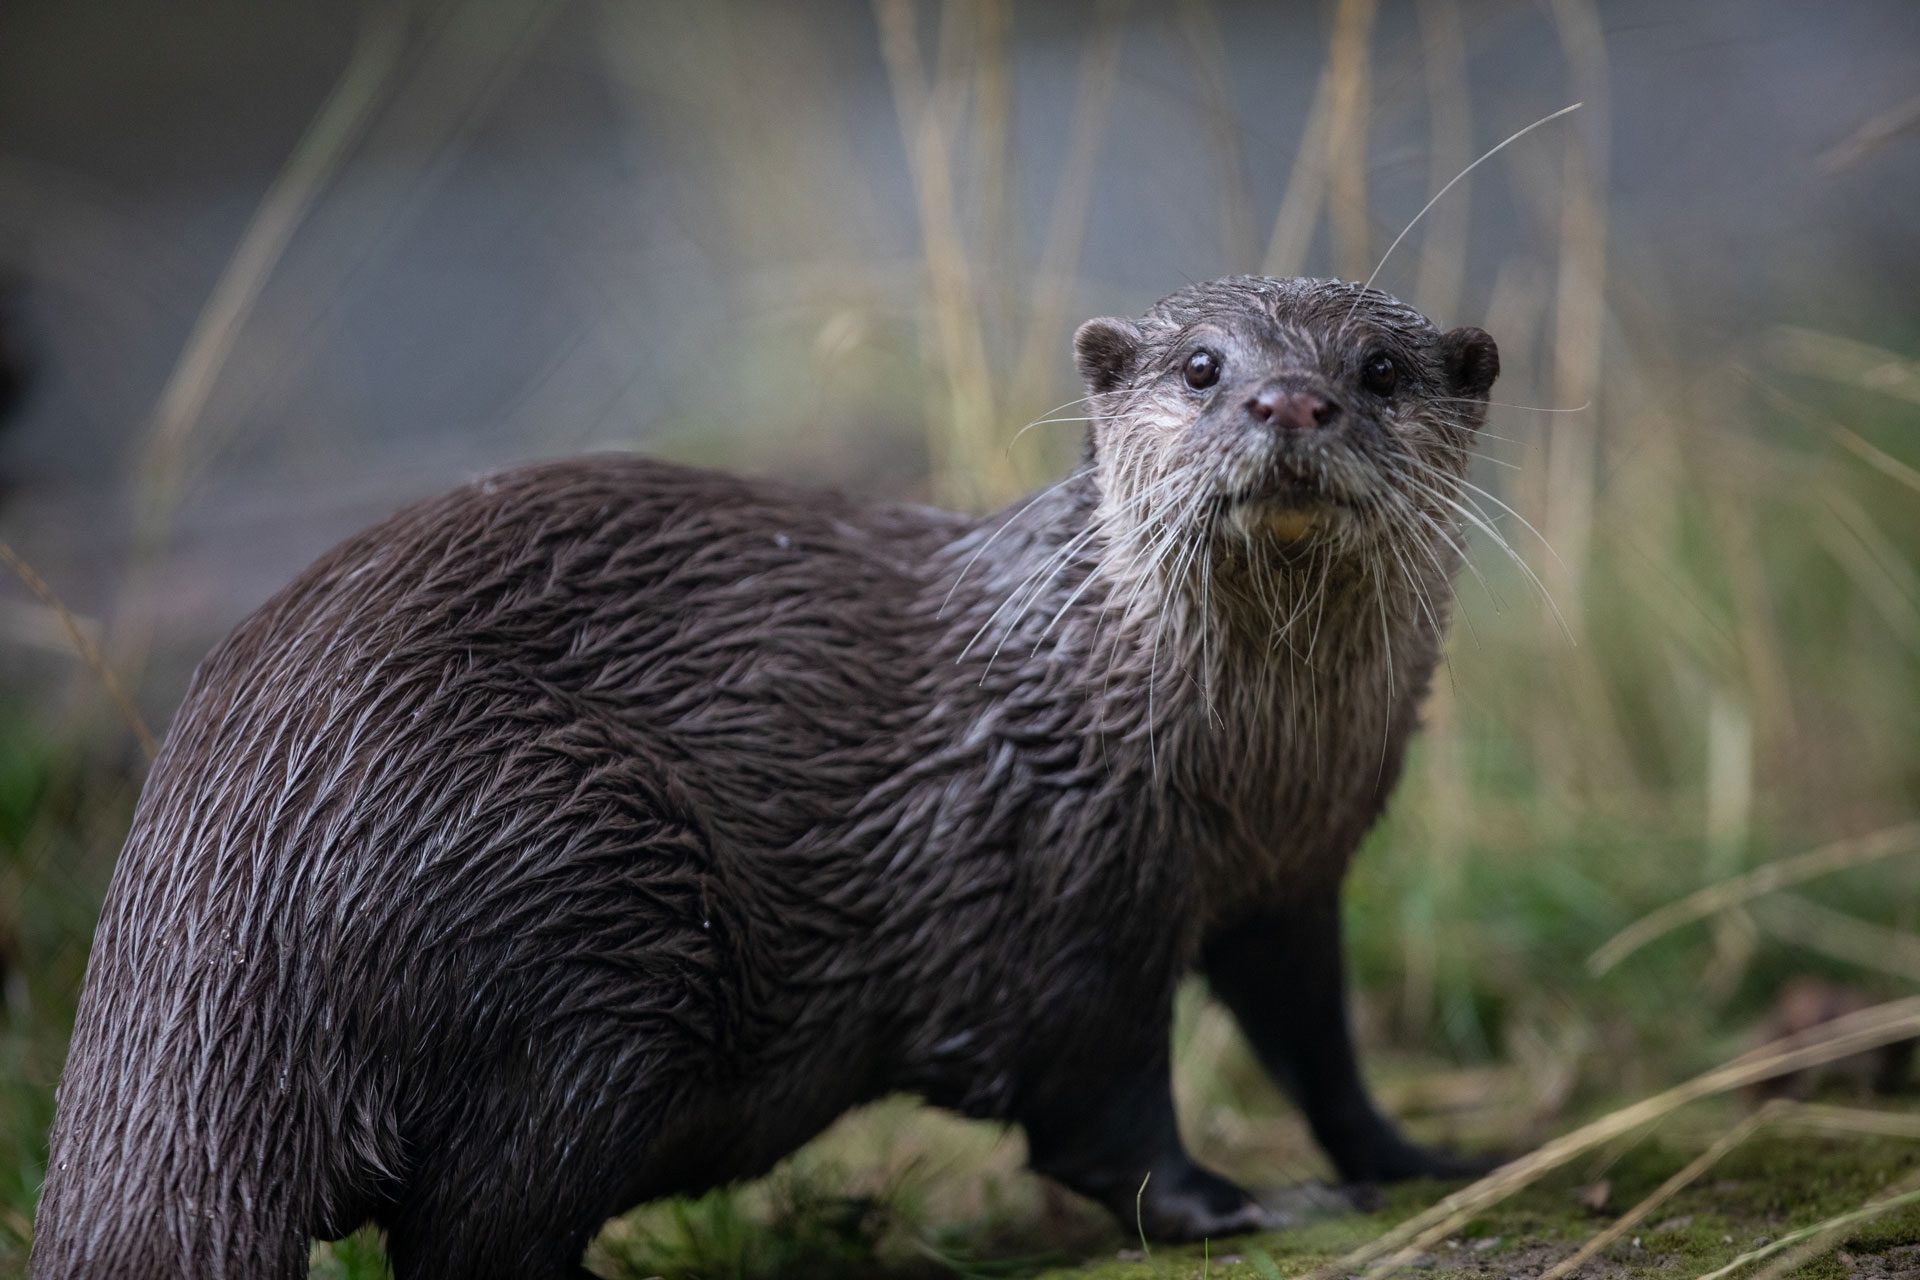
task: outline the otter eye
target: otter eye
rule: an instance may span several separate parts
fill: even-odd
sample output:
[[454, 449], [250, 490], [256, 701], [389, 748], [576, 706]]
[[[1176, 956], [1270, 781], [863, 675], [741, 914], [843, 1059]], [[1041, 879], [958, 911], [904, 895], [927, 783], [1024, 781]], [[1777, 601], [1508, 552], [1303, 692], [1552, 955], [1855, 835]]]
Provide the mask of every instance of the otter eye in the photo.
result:
[[1369, 391], [1379, 395], [1387, 395], [1393, 391], [1398, 381], [1398, 369], [1394, 361], [1384, 353], [1377, 352], [1368, 357], [1361, 371], [1362, 384]]
[[1187, 387], [1197, 391], [1206, 389], [1217, 383], [1220, 375], [1220, 361], [1213, 353], [1204, 349], [1194, 350], [1185, 362], [1183, 374]]

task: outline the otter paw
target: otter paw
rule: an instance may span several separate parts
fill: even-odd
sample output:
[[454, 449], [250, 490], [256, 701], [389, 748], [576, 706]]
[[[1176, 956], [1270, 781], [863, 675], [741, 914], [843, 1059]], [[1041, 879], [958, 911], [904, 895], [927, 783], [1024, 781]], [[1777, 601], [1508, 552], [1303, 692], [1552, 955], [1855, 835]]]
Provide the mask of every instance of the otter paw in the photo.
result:
[[1216, 1239], [1278, 1229], [1286, 1224], [1281, 1215], [1256, 1201], [1246, 1191], [1224, 1178], [1194, 1166], [1176, 1181], [1155, 1187], [1151, 1180], [1138, 1199], [1132, 1224], [1151, 1239], [1171, 1243]]

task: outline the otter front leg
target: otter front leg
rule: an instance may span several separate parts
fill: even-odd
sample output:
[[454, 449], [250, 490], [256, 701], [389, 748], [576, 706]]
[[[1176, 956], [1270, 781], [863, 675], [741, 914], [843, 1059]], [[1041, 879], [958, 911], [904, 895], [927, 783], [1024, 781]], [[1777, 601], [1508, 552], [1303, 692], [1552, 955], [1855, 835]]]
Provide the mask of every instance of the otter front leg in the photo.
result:
[[1301, 1108], [1315, 1136], [1343, 1178], [1351, 1182], [1384, 1182], [1424, 1176], [1449, 1177], [1480, 1172], [1479, 1166], [1413, 1145], [1376, 1109], [1362, 1081], [1349, 1026], [1337, 890], [1242, 920], [1206, 940], [1201, 965], [1214, 992], [1231, 1008], [1262, 1063]]
[[1073, 1089], [1048, 1101], [1025, 1120], [1032, 1167], [1109, 1208], [1129, 1233], [1138, 1230], [1156, 1241], [1187, 1241], [1220, 1238], [1279, 1227], [1281, 1220], [1231, 1181], [1196, 1164], [1183, 1147], [1177, 1129], [1165, 1057], [1144, 1068], [1105, 1078], [1076, 1078]]

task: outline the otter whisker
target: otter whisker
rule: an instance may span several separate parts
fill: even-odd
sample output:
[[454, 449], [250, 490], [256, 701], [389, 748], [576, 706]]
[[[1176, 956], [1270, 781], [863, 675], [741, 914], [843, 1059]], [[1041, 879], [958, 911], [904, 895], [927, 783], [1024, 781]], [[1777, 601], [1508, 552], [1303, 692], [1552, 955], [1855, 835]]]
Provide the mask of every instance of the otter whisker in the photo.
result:
[[1061, 423], [1091, 421], [1099, 420], [1102, 415], [1096, 411], [1092, 414], [1081, 416], [1056, 416], [1064, 410], [1106, 398], [1129, 401], [1151, 393], [1155, 389], [1147, 387], [1134, 389], [1130, 391], [1094, 393], [1068, 401], [1047, 410], [1015, 432], [1008, 442], [1006, 449], [1009, 453], [1013, 446], [1028, 431], [1038, 426]]
[[1442, 631], [1424, 584], [1419, 580], [1397, 540], [1388, 539], [1385, 544], [1399, 566], [1402, 575], [1414, 593], [1416, 602], [1421, 608], [1437, 635]]
[[1202, 693], [1216, 730], [1224, 731], [1225, 724], [1215, 704], [1213, 686], [1218, 674], [1212, 651], [1215, 629], [1212, 601], [1212, 555], [1200, 558], [1200, 568], [1202, 576], [1202, 612], [1206, 619], [1202, 632], [1202, 668], [1206, 678]]
[[1010, 527], [1028, 512], [1040, 509], [1041, 500], [1065, 486], [1090, 474], [1090, 469], [1083, 468], [1076, 470], [1054, 484], [1048, 486], [1027, 498], [986, 538], [961, 569], [945, 596], [936, 617], [942, 617], [967, 573], [993, 543]]
[[[1124, 631], [1135, 617], [1134, 607], [1147, 587], [1154, 584], [1166, 585], [1160, 563], [1177, 538], [1186, 532], [1187, 521], [1206, 497], [1204, 490], [1195, 490], [1184, 504], [1165, 521], [1165, 532], [1154, 537], [1147, 547], [1134, 552], [1136, 582], [1120, 612], [1119, 631], [1113, 637], [1113, 645], [1117, 646]], [[1155, 630], [1150, 667], [1147, 707], [1150, 748], [1154, 715], [1152, 668], [1157, 667], [1157, 652], [1162, 633], [1170, 626], [1177, 625], [1177, 592], [1163, 591], [1161, 624]], [[1152, 493], [1184, 482], [1185, 477], [1175, 472], [1147, 490]], [[1114, 605], [1111, 597], [1099, 616], [1103, 621]], [[1112, 666], [1109, 662], [1107, 681], [1103, 685], [1103, 695], [1111, 679]], [[1153, 760], [1157, 775], [1156, 755]]]
[[1474, 406], [1498, 407], [1527, 412], [1555, 414], [1570, 414], [1584, 412], [1591, 408], [1592, 403], [1590, 399], [1577, 406], [1565, 407], [1545, 407], [1491, 400], [1482, 400], [1469, 397], [1435, 397], [1430, 402], [1437, 404], [1462, 403]]
[[[1436, 516], [1404, 497], [1396, 497], [1396, 508], [1403, 513], [1417, 518], [1447, 545], [1479, 582], [1498, 612], [1503, 610], [1504, 603], [1462, 544]], [[1416, 477], [1421, 474], [1441, 480], [1448, 479], [1411, 456], [1401, 455], [1385, 466], [1385, 470], [1396, 483], [1434, 499], [1443, 510], [1442, 495], [1419, 483]]]
[[1499, 497], [1463, 478], [1458, 482], [1467, 489], [1485, 498], [1513, 517], [1535, 537], [1554, 559], [1564, 567], [1564, 562], [1545, 537], [1537, 528], [1514, 508]]
[[[1021, 619], [1033, 606], [1046, 586], [1063, 570], [1073, 554], [1081, 549], [1088, 537], [1102, 528], [1101, 522], [1096, 519], [1082, 537], [1062, 548], [1026, 581], [1030, 583], [1055, 560], [1059, 561], [1045, 579], [1028, 592], [1026, 601], [1015, 615], [1009, 620], [1000, 642], [986, 666], [986, 671], [990, 671], [1001, 649], [1017, 627]], [[1096, 575], [1089, 573], [1087, 579], [1071, 594], [1036, 640], [1034, 648], [1036, 653], [1039, 645], [1051, 631], [1055, 622], [1064, 614], [1092, 582]], [[1179, 477], [1169, 477], [1154, 487], [1171, 486]], [[1020, 592], [1016, 589], [1015, 596]]]
[[1088, 589], [1100, 581], [1100, 575], [1094, 572], [1090, 572], [1085, 575], [1080, 585], [1069, 594], [1049, 620], [1036, 639], [1031, 652], [1037, 654], [1041, 646], [1059, 623], [1071, 610], [1073, 606]]
[[1464, 544], [1457, 540], [1452, 530], [1434, 515], [1409, 503], [1406, 508], [1407, 512], [1420, 520], [1449, 547], [1465, 568], [1471, 573], [1487, 595], [1496, 612], [1502, 614], [1505, 610], [1505, 603], [1468, 552]]
[[1328, 581], [1331, 571], [1331, 557], [1322, 557], [1320, 563], [1320, 580], [1314, 592], [1315, 620], [1310, 635], [1304, 660], [1311, 667], [1325, 618], [1325, 605], [1328, 593]]
[[1386, 668], [1388, 697], [1382, 709], [1381, 746], [1375, 781], [1376, 789], [1384, 775], [1389, 746], [1395, 686], [1392, 631], [1388, 623], [1384, 566], [1380, 557], [1376, 554], [1370, 558], [1375, 586], [1375, 597], [1380, 625], [1380, 637]]
[[1434, 415], [1439, 423], [1469, 436], [1476, 440], [1488, 440], [1516, 446], [1522, 446], [1528, 442], [1517, 438], [1503, 435], [1487, 430], [1482, 422], [1473, 414], [1456, 414], [1442, 411]]
[[[1535, 121], [1510, 135], [1467, 165], [1427, 201], [1389, 245], [1361, 287], [1361, 294], [1371, 287], [1393, 252], [1420, 221], [1449, 191], [1482, 164], [1507, 147], [1541, 127], [1580, 108], [1584, 103], [1575, 102]], [[1357, 308], [1360, 295], [1356, 295], [1353, 306]]]
[[[1488, 591], [1491, 599], [1493, 595], [1483, 576], [1462, 549], [1458, 547], [1433, 518], [1401, 499], [1395, 499], [1395, 505], [1403, 515], [1410, 515], [1424, 522], [1454, 550], [1457, 560], [1470, 570]], [[1442, 564], [1438, 552], [1432, 542], [1426, 539], [1413, 539], [1413, 546], [1424, 555], [1438, 582], [1445, 584], [1451, 577]], [[1431, 598], [1423, 592], [1428, 618], [1437, 636], [1444, 634], [1444, 628], [1436, 614]], [[1479, 647], [1479, 637], [1470, 616], [1465, 616], [1471, 639]], [[1405, 567], [1411, 577], [1413, 570], [1410, 564]], [[1396, 556], [1401, 555], [1397, 543], [1394, 548]]]
[[[1156, 730], [1155, 704], [1158, 658], [1161, 643], [1170, 628], [1164, 626], [1156, 628], [1149, 660], [1149, 672], [1147, 684], [1147, 717], [1146, 724], [1150, 765], [1154, 778], [1158, 780], [1158, 756], [1155, 736]], [[1169, 583], [1168, 598], [1178, 598], [1181, 579], [1186, 571], [1183, 566], [1189, 565], [1203, 544], [1200, 538], [1189, 539], [1183, 559], [1177, 563]], [[1183, 507], [1179, 524], [1184, 525], [1202, 504], [1205, 496], [1203, 492], [1198, 491]], [[1182, 673], [1186, 670], [1182, 663]]]
[[1100, 532], [1098, 522], [1090, 522], [1088, 526], [1052, 553], [1018, 585], [981, 625], [961, 651], [959, 657], [964, 658], [990, 626], [1006, 609], [1015, 605], [1017, 601], [1025, 600], [1008, 619], [1000, 640], [982, 671], [981, 682], [985, 680], [1007, 639], [1016, 627], [1034, 598], [1069, 562], [1076, 551]]
[[[1531, 584], [1540, 592], [1570, 644], [1576, 642], [1570, 627], [1550, 591], [1532, 568], [1482, 512], [1454, 498], [1429, 491], [1429, 495], [1443, 501], [1464, 519], [1484, 533], [1516, 565]], [[1417, 481], [1409, 479], [1407, 483], [1417, 485]]]

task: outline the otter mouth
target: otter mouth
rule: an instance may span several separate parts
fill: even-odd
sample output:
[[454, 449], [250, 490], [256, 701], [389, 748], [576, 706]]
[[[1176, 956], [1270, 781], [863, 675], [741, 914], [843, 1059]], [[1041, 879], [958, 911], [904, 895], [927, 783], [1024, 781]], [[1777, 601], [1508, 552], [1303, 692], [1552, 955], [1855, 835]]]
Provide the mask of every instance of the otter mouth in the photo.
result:
[[1287, 510], [1308, 511], [1326, 507], [1346, 505], [1344, 501], [1313, 482], [1289, 476], [1276, 478], [1256, 486], [1238, 491], [1228, 497], [1228, 505], [1234, 507], [1258, 507]]
[[1277, 473], [1264, 478], [1260, 483], [1233, 492], [1223, 501], [1227, 517], [1245, 533], [1263, 532], [1285, 543], [1297, 543], [1326, 530], [1350, 514], [1353, 503], [1316, 481], [1288, 473]]

